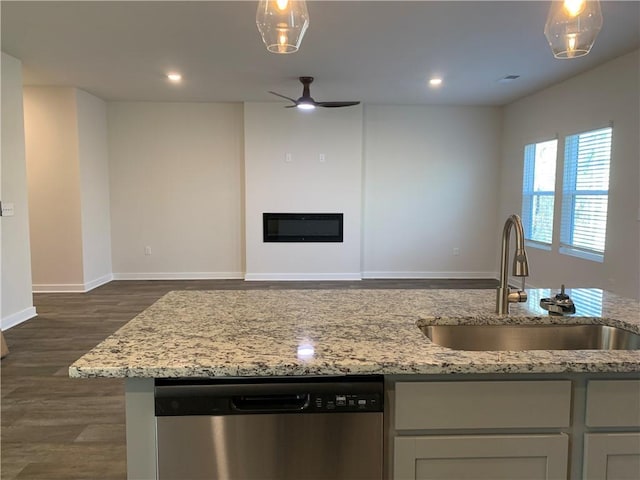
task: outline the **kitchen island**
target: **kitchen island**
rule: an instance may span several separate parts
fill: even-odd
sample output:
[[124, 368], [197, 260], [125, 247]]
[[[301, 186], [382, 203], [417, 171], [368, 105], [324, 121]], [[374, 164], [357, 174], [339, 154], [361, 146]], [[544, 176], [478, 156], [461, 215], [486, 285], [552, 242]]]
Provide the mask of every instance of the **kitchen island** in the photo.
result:
[[[616, 326], [640, 334], [640, 304], [600, 290], [570, 290], [578, 311], [575, 316], [551, 317], [538, 307], [539, 299], [556, 293], [545, 289], [529, 290], [529, 302], [511, 305], [511, 314], [502, 318], [495, 314], [495, 292], [491, 290], [358, 290], [338, 290], [175, 291], [169, 293], [77, 361], [69, 369], [70, 377], [123, 377], [127, 379], [127, 439], [130, 478], [153, 478], [155, 474], [155, 455], [153, 405], [154, 378], [264, 377], [289, 376], [385, 375], [389, 397], [395, 395], [396, 385], [413, 382], [529, 380], [558, 382], [567, 381], [583, 391], [590, 380], [638, 381], [640, 370], [640, 350], [500, 351], [480, 352], [451, 350], [434, 344], [418, 329], [418, 324], [496, 324], [595, 323]], [[402, 436], [402, 428], [395, 424], [395, 412], [385, 412], [389, 435], [388, 476], [409, 476], [391, 464], [400, 460], [391, 445], [395, 435]], [[568, 393], [573, 417], [584, 415], [583, 393]], [[576, 430], [576, 419], [554, 426], [554, 435], [568, 435], [567, 429]], [[579, 479], [581, 468], [575, 459], [569, 460], [571, 476]], [[574, 457], [582, 452], [583, 442], [575, 436], [571, 448]], [[414, 428], [409, 425], [408, 430], [432, 430], [423, 426]], [[483, 434], [495, 430], [485, 425]], [[463, 432], [467, 426], [454, 427]]]
[[510, 316], [500, 317], [495, 314], [495, 294], [493, 290], [316, 290], [178, 291], [170, 292], [72, 365], [69, 371], [71, 377], [105, 377], [150, 378], [233, 376], [383, 374], [549, 373], [554, 372], [638, 372], [639, 351], [566, 351], [476, 352], [450, 350], [431, 343], [415, 324], [470, 323], [605, 323], [640, 333], [640, 304], [600, 290], [577, 290], [572, 294], [578, 307], [576, 316], [551, 317], [537, 305], [540, 298], [551, 296], [553, 292], [542, 289], [529, 291], [529, 302], [511, 305]]

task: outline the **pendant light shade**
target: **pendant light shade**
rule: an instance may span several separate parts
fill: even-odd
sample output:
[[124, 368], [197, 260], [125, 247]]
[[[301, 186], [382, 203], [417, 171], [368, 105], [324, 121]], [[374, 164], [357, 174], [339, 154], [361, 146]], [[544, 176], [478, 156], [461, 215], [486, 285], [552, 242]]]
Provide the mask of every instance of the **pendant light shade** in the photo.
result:
[[562, 0], [553, 1], [549, 11], [544, 31], [554, 56], [561, 59], [581, 57], [589, 53], [602, 26], [603, 20], [599, 0]]
[[309, 24], [309, 16], [305, 0], [260, 0], [256, 15], [256, 25], [269, 52], [284, 54], [296, 52], [299, 48], [305, 32]]

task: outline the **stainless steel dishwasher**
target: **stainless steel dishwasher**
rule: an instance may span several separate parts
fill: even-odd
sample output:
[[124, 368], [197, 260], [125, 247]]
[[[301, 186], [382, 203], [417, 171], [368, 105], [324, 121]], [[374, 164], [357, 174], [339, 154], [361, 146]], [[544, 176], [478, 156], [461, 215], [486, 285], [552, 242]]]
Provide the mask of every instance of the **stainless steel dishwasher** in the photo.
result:
[[383, 479], [383, 376], [347, 376], [342, 377], [281, 377], [264, 379], [194, 380], [157, 379], [155, 389], [155, 409], [157, 433], [158, 479], [163, 480], [227, 479], [328, 480], [366, 480]]

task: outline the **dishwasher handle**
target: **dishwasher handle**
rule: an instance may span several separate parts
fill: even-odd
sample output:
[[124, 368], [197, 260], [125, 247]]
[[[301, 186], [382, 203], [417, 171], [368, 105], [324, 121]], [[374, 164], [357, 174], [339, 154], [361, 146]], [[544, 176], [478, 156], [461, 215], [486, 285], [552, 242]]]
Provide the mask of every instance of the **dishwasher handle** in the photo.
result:
[[262, 412], [266, 413], [271, 412], [298, 412], [308, 408], [310, 401], [310, 394], [307, 393], [303, 394], [288, 394], [256, 395], [240, 395], [231, 397], [231, 408], [239, 412], [254, 413]]

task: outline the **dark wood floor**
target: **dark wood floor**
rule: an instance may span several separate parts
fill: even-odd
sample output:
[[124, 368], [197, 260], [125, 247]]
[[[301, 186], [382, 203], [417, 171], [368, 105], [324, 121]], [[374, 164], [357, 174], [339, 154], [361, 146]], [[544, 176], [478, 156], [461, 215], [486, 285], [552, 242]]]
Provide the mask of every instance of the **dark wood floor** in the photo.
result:
[[34, 294], [34, 302], [39, 316], [4, 332], [10, 353], [1, 363], [1, 480], [24, 479], [63, 480], [82, 479], [93, 480], [126, 478], [124, 387], [121, 379], [68, 379], [68, 366], [98, 343], [170, 290], [247, 289], [374, 288], [494, 288], [496, 280], [366, 280], [353, 282], [246, 282], [239, 280], [203, 280], [199, 281], [115, 281], [84, 294]]

